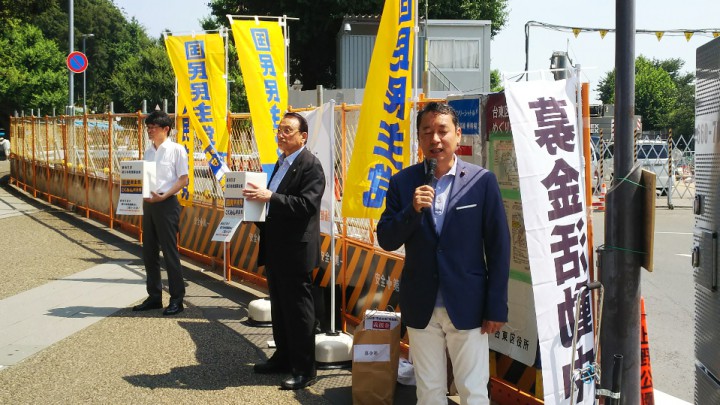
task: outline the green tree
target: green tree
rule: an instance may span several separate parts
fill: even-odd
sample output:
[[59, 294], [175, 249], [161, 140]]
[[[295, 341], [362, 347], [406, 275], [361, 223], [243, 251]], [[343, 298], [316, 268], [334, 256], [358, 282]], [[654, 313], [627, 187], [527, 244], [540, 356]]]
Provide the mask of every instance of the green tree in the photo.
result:
[[683, 136], [688, 139], [694, 134], [695, 122], [695, 84], [694, 86], [695, 76], [693, 73], [680, 74], [674, 79], [677, 89], [677, 96], [676, 107], [671, 111], [669, 119], [670, 123], [670, 127], [673, 131], [673, 136]]
[[118, 65], [110, 79], [110, 88], [115, 98], [123, 107], [122, 111], [132, 112], [140, 110], [143, 99], [147, 101], [149, 111], [157, 105], [161, 105], [164, 99], [168, 99], [169, 109], [174, 109], [174, 75], [164, 46], [160, 40], [151, 40], [148, 45], [125, 57], [123, 61]]
[[501, 80], [501, 75], [499, 70], [498, 69], [495, 69], [491, 70], [490, 80], [491, 84], [491, 91], [494, 92], [500, 92], [504, 90], [504, 88], [503, 84]]
[[[683, 61], [676, 58], [665, 60], [650, 60], [640, 55], [636, 60], [635, 97], [635, 104], [636, 114], [643, 116], [643, 128], [647, 130], [665, 130], [672, 129], [674, 134], [681, 135], [689, 135], [693, 133], [694, 123], [694, 75], [690, 73], [682, 73]], [[615, 70], [607, 73], [600, 81], [596, 89], [602, 102], [608, 104], [614, 103], [615, 80]]]
[[[336, 40], [344, 15], [378, 15], [382, 13], [384, 0], [296, 0], [278, 1], [256, 0], [213, 0], [210, 5], [215, 23], [219, 25], [228, 26], [227, 14], [242, 15], [279, 16], [284, 15], [299, 18], [299, 21], [290, 21], [290, 82], [300, 80], [305, 88], [315, 88], [318, 84], [330, 88], [335, 87], [336, 62]], [[484, 19], [491, 20], [493, 36], [505, 25], [507, 18], [507, 0], [492, 0], [481, 2], [473, 0], [437, 0], [428, 5], [428, 18]], [[424, 14], [425, 7], [421, 4], [419, 14]]]
[[[120, 66], [127, 67], [126, 61], [130, 58], [137, 58], [143, 49], [157, 45], [148, 36], [144, 28], [134, 19], [128, 20], [123, 12], [110, 0], [74, 0], [74, 50], [82, 50], [82, 34], [94, 34], [93, 38], [87, 38], [85, 50], [89, 61], [88, 68], [86, 72], [87, 98], [86, 102], [89, 108], [100, 112], [104, 111], [112, 100], [115, 105], [115, 111], [135, 111], [138, 104], [128, 105], [123, 104], [128, 100], [120, 88], [112, 84]], [[13, 8], [13, 14], [27, 23], [40, 27], [46, 38], [54, 40], [65, 55], [69, 52], [68, 36], [68, 1], [36, 0], [25, 0]], [[82, 105], [82, 77], [75, 74], [75, 104]], [[163, 98], [173, 98], [173, 90], [171, 85]]]
[[44, 37], [40, 30], [34, 26], [22, 23], [15, 19], [4, 20], [5, 27], [0, 33], [0, 49], [4, 49], [5, 55], [0, 61], [0, 125], [8, 127], [8, 117], [18, 110], [40, 109], [42, 114], [50, 114], [55, 109], [61, 114], [64, 110], [68, 96], [68, 75], [65, 65], [65, 56], [58, 48], [55, 42]]

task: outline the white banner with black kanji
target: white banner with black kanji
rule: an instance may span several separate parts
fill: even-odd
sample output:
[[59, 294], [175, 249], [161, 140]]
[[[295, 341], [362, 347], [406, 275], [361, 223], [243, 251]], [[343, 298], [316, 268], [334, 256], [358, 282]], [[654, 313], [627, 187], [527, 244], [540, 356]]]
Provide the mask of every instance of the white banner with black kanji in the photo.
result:
[[[531, 81], [507, 83], [506, 92], [509, 115], [517, 158], [520, 188], [537, 320], [542, 368], [544, 399], [546, 404], [570, 404], [572, 371], [586, 366], [595, 360], [590, 302], [586, 294], [581, 308], [578, 327], [578, 340], [575, 357], [575, 365], [571, 367], [575, 303], [578, 290], [588, 281], [587, 224], [581, 162], [580, 143], [575, 103], [576, 79], [556, 81]], [[594, 403], [594, 385], [576, 381], [576, 404]]]

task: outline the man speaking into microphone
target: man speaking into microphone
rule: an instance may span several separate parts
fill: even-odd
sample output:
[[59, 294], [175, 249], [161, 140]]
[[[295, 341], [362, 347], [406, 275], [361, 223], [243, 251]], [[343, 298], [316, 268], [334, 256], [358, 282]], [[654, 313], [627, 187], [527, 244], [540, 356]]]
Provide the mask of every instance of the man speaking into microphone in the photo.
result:
[[400, 301], [403, 322], [407, 325], [417, 384], [417, 404], [447, 404], [446, 347], [452, 363], [455, 383], [463, 404], [488, 404], [489, 358], [488, 335], [498, 332], [507, 321], [508, 311], [507, 303], [510, 253], [510, 235], [498, 183], [494, 174], [479, 166], [462, 161], [454, 154], [461, 140], [461, 131], [455, 110], [447, 104], [432, 102], [417, 114], [418, 141], [426, 161], [404, 169], [391, 178], [384, 211], [377, 226], [378, 242], [383, 249], [393, 252], [405, 244], [405, 260], [401, 278]]

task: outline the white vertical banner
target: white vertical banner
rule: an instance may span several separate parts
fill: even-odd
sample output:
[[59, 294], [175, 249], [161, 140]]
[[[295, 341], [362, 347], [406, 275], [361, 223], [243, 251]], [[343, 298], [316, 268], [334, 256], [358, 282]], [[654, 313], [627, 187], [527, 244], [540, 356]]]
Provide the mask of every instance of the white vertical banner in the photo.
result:
[[334, 164], [333, 160], [334, 150], [334, 113], [335, 101], [331, 100], [320, 107], [308, 112], [300, 113], [308, 120], [308, 136], [307, 147], [320, 161], [322, 165], [326, 180], [326, 187], [321, 201], [320, 228], [321, 232], [331, 235], [333, 216], [333, 196], [335, 188], [334, 177]]
[[[587, 225], [581, 162], [579, 150], [580, 145], [575, 104], [576, 79], [557, 81], [531, 81], [506, 83], [507, 104], [516, 152], [523, 212], [527, 237], [528, 254], [536, 309], [542, 368], [544, 400], [548, 404], [570, 404], [572, 371], [585, 367], [595, 361], [592, 317], [589, 298], [585, 294], [581, 307], [578, 325], [578, 339], [575, 356], [575, 364], [571, 366], [574, 322], [577, 293], [588, 280]], [[586, 384], [578, 380], [575, 383], [575, 404], [594, 403], [594, 384]]]

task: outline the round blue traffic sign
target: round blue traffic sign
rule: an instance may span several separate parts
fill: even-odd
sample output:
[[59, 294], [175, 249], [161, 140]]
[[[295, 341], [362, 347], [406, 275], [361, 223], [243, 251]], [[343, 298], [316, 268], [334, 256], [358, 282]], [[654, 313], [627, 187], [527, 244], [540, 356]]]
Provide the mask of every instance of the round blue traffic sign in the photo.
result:
[[66, 63], [69, 70], [75, 73], [82, 73], [87, 69], [88, 65], [88, 60], [85, 54], [78, 51], [74, 51], [67, 56]]

